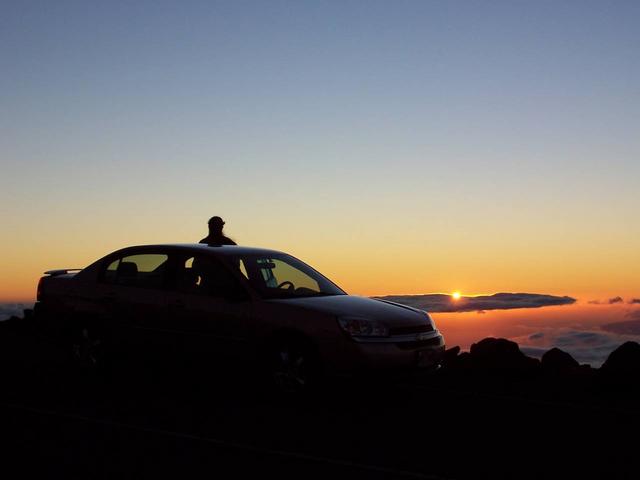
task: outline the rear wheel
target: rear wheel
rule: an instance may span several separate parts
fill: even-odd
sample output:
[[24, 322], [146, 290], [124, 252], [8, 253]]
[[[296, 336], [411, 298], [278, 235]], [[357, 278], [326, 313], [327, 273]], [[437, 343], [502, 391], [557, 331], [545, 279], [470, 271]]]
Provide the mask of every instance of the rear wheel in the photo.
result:
[[73, 362], [81, 369], [87, 371], [97, 371], [104, 368], [105, 364], [105, 350], [104, 339], [97, 329], [85, 325], [81, 325], [75, 329], [72, 335], [71, 344], [71, 353]]

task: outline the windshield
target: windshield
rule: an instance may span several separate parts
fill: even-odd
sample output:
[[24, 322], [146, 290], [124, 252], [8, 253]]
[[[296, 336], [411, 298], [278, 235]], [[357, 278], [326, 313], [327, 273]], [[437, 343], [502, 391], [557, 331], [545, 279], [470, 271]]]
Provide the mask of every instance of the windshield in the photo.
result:
[[315, 296], [344, 295], [345, 292], [312, 268], [292, 256], [284, 254], [274, 254], [269, 256], [248, 254], [231, 257], [232, 262], [247, 279], [254, 289], [264, 298], [293, 298]]

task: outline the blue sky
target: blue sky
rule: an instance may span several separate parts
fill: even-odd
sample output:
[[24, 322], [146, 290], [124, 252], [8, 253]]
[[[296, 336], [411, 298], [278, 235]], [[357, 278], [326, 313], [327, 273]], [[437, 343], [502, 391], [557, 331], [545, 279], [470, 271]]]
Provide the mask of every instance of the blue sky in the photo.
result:
[[[570, 269], [586, 256], [600, 268], [612, 264], [608, 252], [615, 251], [610, 274], [640, 265], [634, 244], [640, 230], [631, 220], [637, 216], [640, 139], [640, 2], [474, 2], [374, 2], [62, 2], [2, 2], [0, 9], [0, 108], [1, 216], [10, 233], [5, 242], [39, 250], [38, 229], [53, 233], [54, 248], [62, 252], [69, 241], [90, 228], [102, 240], [85, 257], [128, 243], [200, 238], [202, 219], [220, 212], [242, 240], [296, 250], [313, 257], [316, 244], [332, 242], [332, 229], [342, 232], [341, 255], [352, 259], [363, 243], [397, 245], [418, 249], [466, 251], [455, 268], [472, 288], [491, 288], [473, 282], [483, 267], [473, 262], [513, 248], [507, 261], [517, 271], [516, 259], [525, 257], [535, 265], [576, 254]], [[625, 272], [617, 282], [622, 285], [638, 279]], [[331, 267], [327, 251], [316, 259]], [[129, 234], [114, 234], [113, 226], [121, 225]], [[295, 246], [293, 236], [310, 247]], [[430, 244], [435, 231], [441, 240]], [[442, 276], [447, 286], [455, 280]], [[546, 277], [532, 283], [543, 286]]]

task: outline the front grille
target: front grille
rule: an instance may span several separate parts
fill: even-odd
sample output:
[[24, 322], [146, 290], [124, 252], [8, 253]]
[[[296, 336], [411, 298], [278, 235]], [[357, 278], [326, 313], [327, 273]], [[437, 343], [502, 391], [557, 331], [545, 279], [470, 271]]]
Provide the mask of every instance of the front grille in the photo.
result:
[[390, 335], [394, 336], [397, 335], [405, 335], [421, 333], [433, 331], [433, 327], [429, 324], [424, 324], [422, 325], [418, 325], [402, 327], [396, 327], [390, 329]]
[[436, 337], [424, 340], [408, 342], [400, 342], [395, 344], [401, 349], [408, 350], [430, 346], [438, 346], [440, 343], [440, 337], [436, 335]]

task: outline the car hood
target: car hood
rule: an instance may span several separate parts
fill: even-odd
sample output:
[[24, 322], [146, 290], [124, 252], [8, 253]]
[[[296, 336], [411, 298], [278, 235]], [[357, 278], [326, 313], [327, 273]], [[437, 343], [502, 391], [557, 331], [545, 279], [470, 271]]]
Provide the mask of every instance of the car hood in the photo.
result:
[[269, 302], [289, 305], [304, 309], [337, 316], [349, 316], [369, 319], [383, 322], [390, 326], [403, 326], [431, 324], [424, 313], [417, 309], [387, 301], [351, 295], [337, 295], [333, 296], [319, 296], [285, 299], [269, 300]]

